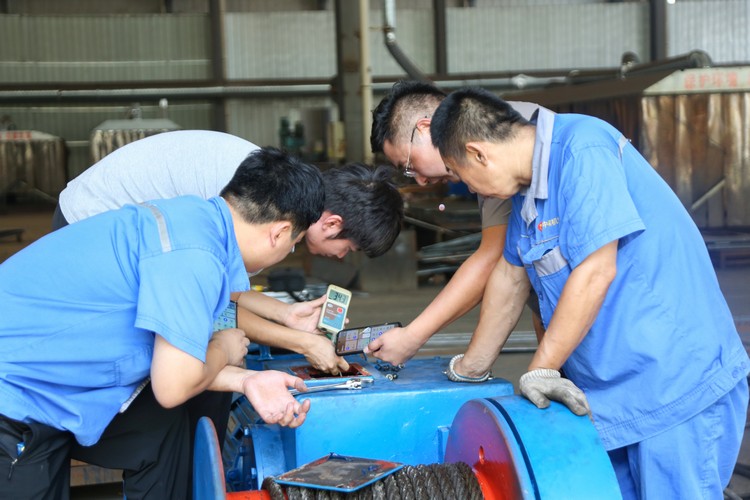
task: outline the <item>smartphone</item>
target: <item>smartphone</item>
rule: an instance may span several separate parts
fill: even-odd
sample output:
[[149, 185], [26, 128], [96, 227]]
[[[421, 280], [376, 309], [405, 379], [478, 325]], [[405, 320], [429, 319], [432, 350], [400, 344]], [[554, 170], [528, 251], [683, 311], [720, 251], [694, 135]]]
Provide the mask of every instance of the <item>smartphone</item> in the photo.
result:
[[339, 331], [335, 340], [335, 351], [338, 356], [361, 353], [368, 344], [373, 340], [377, 338], [387, 331], [394, 328], [402, 326], [400, 322], [392, 322], [379, 325], [375, 325], [355, 328], [351, 328]]
[[317, 328], [330, 334], [334, 335], [344, 328], [347, 314], [352, 294], [346, 289], [333, 285], [329, 285], [326, 294], [326, 300], [322, 309]]
[[213, 327], [214, 332], [221, 330], [232, 328], [237, 328], [237, 303], [230, 300], [229, 304], [221, 314], [218, 317], [215, 321]]

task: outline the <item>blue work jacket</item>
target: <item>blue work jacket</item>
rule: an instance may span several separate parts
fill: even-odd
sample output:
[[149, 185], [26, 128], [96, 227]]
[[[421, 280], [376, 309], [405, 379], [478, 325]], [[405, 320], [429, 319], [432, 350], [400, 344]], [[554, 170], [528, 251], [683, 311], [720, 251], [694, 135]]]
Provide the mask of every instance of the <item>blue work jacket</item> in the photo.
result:
[[235, 238], [231, 215], [224, 199], [187, 196], [150, 202], [150, 206], [130, 205], [77, 222], [44, 237], [0, 264], [0, 413], [18, 421], [34, 421], [72, 432], [82, 445], [94, 444], [127, 399], [149, 375], [156, 333], [179, 349], [204, 362], [213, 321], [228, 304], [230, 292], [248, 289], [249, 282]]
[[570, 114], [556, 114], [541, 108], [538, 114], [531, 186], [514, 197], [504, 256], [513, 265], [524, 266], [539, 300], [543, 322], [548, 326], [571, 272], [596, 250], [617, 239], [617, 272], [591, 329], [563, 366], [565, 374], [587, 394], [595, 423], [606, 449], [614, 449], [642, 440], [682, 422], [711, 405], [747, 375], [750, 364], [719, 285], [700, 232], [674, 193], [644, 158], [616, 129], [594, 117]]

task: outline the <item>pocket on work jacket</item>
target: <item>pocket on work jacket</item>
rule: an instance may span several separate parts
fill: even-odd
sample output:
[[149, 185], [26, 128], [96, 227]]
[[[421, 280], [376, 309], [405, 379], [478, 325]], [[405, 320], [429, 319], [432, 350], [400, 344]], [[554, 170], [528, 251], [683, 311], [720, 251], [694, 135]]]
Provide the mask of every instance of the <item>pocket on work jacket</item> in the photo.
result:
[[540, 309], [545, 325], [548, 323], [556, 306], [564, 286], [570, 275], [571, 270], [568, 262], [562, 253], [557, 237], [534, 246], [521, 256], [532, 284], [539, 297]]

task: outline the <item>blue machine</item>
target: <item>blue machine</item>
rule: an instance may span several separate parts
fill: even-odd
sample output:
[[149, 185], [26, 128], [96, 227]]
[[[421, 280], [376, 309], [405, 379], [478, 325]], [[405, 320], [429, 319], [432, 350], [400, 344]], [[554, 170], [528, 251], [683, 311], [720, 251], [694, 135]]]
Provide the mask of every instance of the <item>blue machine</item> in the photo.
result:
[[[314, 377], [318, 374], [299, 355], [285, 355], [265, 360], [248, 357], [248, 368], [287, 371], [301, 376], [311, 388], [352, 379], [363, 381], [361, 389], [342, 389], [299, 394], [298, 398], [309, 398], [313, 404], [304, 424], [293, 430], [263, 423], [244, 397], [237, 399], [231, 412], [221, 465], [204, 447], [196, 454], [196, 476], [215, 477], [225, 471], [226, 489], [231, 492], [259, 490], [265, 479], [303, 466], [332, 453], [413, 465], [463, 462], [471, 466], [486, 499], [497, 498], [528, 499], [537, 498], [620, 498], [618, 485], [608, 458], [588, 417], [577, 417], [564, 407], [555, 403], [547, 410], [539, 410], [523, 398], [513, 395], [513, 385], [502, 378], [476, 384], [450, 382], [444, 374], [450, 358], [412, 359], [400, 370], [370, 362], [362, 355], [346, 358], [357, 371], [342, 377]], [[203, 437], [198, 433], [196, 444], [210, 438], [210, 431]]]

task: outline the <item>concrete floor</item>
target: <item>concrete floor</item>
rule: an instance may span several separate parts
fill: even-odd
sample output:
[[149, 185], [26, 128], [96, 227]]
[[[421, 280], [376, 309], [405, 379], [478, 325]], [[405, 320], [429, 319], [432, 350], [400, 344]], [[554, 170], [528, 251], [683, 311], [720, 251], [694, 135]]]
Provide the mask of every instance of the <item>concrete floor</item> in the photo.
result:
[[[369, 293], [355, 292], [350, 309], [350, 325], [355, 326], [392, 321], [400, 321], [405, 324], [415, 317], [440, 291], [442, 285], [422, 285], [418, 290], [405, 293]], [[0, 207], [0, 229], [23, 228], [24, 232], [21, 243], [13, 237], [0, 238], [0, 262], [49, 231], [53, 207], [47, 204], [19, 203]], [[516, 386], [519, 377], [525, 371], [533, 352], [535, 344], [529, 313], [525, 312], [507, 345], [513, 347], [513, 352], [509, 349], [503, 352], [493, 367], [494, 375], [508, 380]], [[717, 269], [717, 275], [731, 310], [740, 325], [741, 334], [746, 345], [750, 346], [750, 283], [750, 266]], [[462, 352], [478, 320], [478, 307], [441, 332], [420, 351], [420, 356], [445, 355]], [[122, 497], [119, 485], [107, 485], [102, 487], [76, 488], [73, 494], [73, 499], [108, 500]], [[730, 485], [733, 491], [741, 498], [750, 498], [750, 482], [745, 475], [735, 474]], [[744, 443], [738, 463], [750, 466], [750, 442]], [[294, 264], [286, 261], [283, 266], [289, 266]]]

